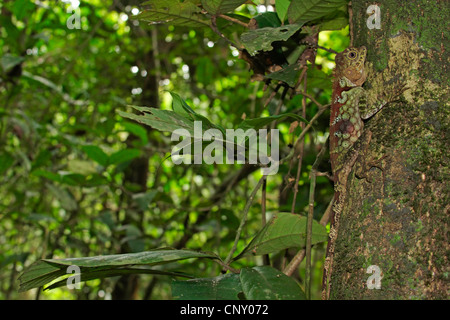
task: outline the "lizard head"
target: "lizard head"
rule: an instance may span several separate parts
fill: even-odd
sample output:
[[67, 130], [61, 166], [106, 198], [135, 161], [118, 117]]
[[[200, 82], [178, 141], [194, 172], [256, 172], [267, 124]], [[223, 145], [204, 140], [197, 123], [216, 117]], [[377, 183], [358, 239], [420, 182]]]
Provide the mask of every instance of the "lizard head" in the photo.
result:
[[366, 47], [363, 46], [359, 48], [351, 47], [346, 49], [342, 52], [337, 54], [335, 60], [336, 64], [335, 73], [334, 71], [335, 76], [338, 81], [343, 82], [341, 86], [361, 86], [365, 82], [366, 78], [366, 73], [364, 67], [366, 56], [367, 51]]

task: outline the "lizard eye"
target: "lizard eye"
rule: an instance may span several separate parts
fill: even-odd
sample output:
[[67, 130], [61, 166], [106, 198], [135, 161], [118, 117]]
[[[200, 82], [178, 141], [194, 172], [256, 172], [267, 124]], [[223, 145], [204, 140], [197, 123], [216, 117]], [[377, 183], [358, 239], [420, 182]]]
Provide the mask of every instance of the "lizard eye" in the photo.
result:
[[349, 58], [354, 59], [356, 57], [356, 53], [353, 51], [351, 51], [348, 55]]

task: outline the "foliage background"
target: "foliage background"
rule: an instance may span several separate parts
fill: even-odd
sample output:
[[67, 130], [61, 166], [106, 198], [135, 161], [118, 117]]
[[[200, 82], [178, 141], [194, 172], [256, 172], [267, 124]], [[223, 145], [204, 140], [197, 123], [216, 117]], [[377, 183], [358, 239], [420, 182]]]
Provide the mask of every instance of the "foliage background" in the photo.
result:
[[[263, 81], [252, 81], [248, 65], [238, 57], [238, 51], [210, 30], [170, 25], [151, 25], [132, 18], [140, 1], [83, 1], [80, 5], [81, 29], [68, 29], [66, 23], [71, 14], [67, 12], [68, 4], [64, 2], [20, 0], [1, 2], [0, 42], [0, 299], [111, 299], [118, 277], [88, 281], [79, 291], [60, 288], [48, 291], [34, 290], [18, 293], [18, 276], [25, 268], [40, 258], [80, 257], [142, 251], [168, 246], [214, 252], [224, 258], [231, 248], [243, 209], [251, 191], [260, 177], [259, 170], [250, 174], [217, 200], [217, 192], [229, 176], [240, 169], [243, 165], [207, 165], [175, 166], [166, 158], [171, 150], [170, 135], [143, 127], [118, 115], [117, 110], [128, 110], [127, 105], [132, 104], [171, 110], [172, 99], [168, 90], [176, 92], [190, 104], [196, 112], [227, 128], [236, 128], [244, 116], [254, 118], [273, 114], [281, 100], [281, 91], [265, 106], [275, 87], [273, 83], [265, 89]], [[308, 202], [309, 171], [321, 146], [326, 140], [329, 114], [326, 110], [305, 137], [303, 164], [295, 206], [295, 213], [306, 215]], [[267, 184], [267, 217], [276, 212], [289, 212], [293, 201], [292, 182], [296, 175], [297, 163], [283, 165], [277, 175], [269, 178]], [[318, 49], [315, 71], [308, 75], [308, 93], [324, 105], [329, 103], [334, 54]], [[172, 278], [165, 276], [140, 275], [135, 298], [170, 299]], [[202, 260], [187, 261], [167, 265], [167, 269], [180, 270], [201, 277], [213, 277], [220, 274], [221, 266]], [[339, 52], [348, 46], [348, 30], [341, 25], [337, 30], [319, 32], [319, 45]], [[333, 194], [332, 184], [326, 177], [317, 177], [314, 219], [319, 221]], [[261, 227], [261, 193], [251, 207], [238, 252], [246, 245]], [[313, 249], [313, 298], [319, 298], [324, 245], [320, 244]], [[290, 120], [286, 119], [276, 124], [282, 134], [282, 149], [287, 153], [299, 131], [289, 133]], [[301, 111], [302, 95], [292, 95], [282, 102], [282, 113]], [[297, 252], [293, 249], [271, 255], [272, 264], [279, 268]], [[262, 257], [256, 255], [233, 263], [234, 269], [263, 264]], [[236, 12], [249, 18], [257, 15], [262, 6], [242, 5]], [[318, 110], [317, 105], [308, 100], [305, 118], [310, 120]], [[304, 287], [305, 273], [303, 263], [293, 277]], [[126, 179], [131, 173], [144, 179], [145, 188]], [[244, 32], [241, 26], [233, 25], [227, 31], [231, 38]], [[148, 159], [148, 173], [141, 171], [135, 160]], [[209, 215], [196, 223], [206, 209]], [[149, 105], [148, 101], [157, 101], [159, 105]], [[156, 80], [157, 89], [150, 86]]]

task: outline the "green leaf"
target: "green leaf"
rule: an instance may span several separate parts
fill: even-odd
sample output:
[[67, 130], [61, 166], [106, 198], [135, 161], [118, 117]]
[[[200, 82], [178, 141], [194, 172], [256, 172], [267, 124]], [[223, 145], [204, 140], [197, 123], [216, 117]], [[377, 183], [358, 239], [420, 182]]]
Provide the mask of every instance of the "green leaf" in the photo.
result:
[[209, 27], [210, 21], [201, 13], [201, 9], [193, 3], [189, 1], [180, 2], [179, 0], [151, 0], [153, 1], [148, 1], [142, 4], [143, 6], [147, 5], [150, 8], [145, 10], [135, 17], [137, 19], [157, 23], [169, 23], [172, 25], [180, 25], [186, 27]]
[[22, 20], [23, 18], [27, 16], [34, 10], [36, 5], [29, 0], [16, 0], [13, 5], [12, 7], [12, 11], [18, 20]]
[[[184, 273], [176, 272], [165, 271], [139, 267], [133, 268], [125, 268], [121, 268], [109, 270], [84, 270], [80, 275], [80, 282], [83, 282], [96, 279], [103, 279], [103, 278], [120, 276], [130, 274], [148, 274], [159, 275], [174, 276], [179, 277], [192, 278], [193, 277]], [[44, 289], [49, 290], [57, 288], [63, 286], [67, 285], [67, 278], [63, 279], [63, 280], [53, 283]], [[69, 273], [68, 276], [73, 276], [73, 273]]]
[[175, 92], [169, 91], [172, 97], [172, 107], [175, 112], [188, 118], [189, 119], [194, 119], [193, 115], [196, 114], [192, 108], [177, 94]]
[[33, 171], [32, 170], [31, 174], [39, 177], [43, 177], [56, 182], [61, 182], [61, 176], [58, 174], [46, 170], [38, 169], [37, 169]]
[[283, 22], [286, 20], [287, 16], [288, 9], [291, 2], [291, 0], [276, 0], [275, 4], [276, 12], [280, 20]]
[[245, 3], [248, 0], [201, 0], [202, 4], [205, 9], [210, 13], [215, 15], [220, 14], [221, 14], [233, 11], [241, 5]]
[[5, 72], [7, 72], [14, 68], [17, 65], [23, 62], [25, 59], [24, 57], [16, 56], [9, 54], [4, 54], [0, 59], [0, 64]]
[[320, 31], [327, 30], [339, 30], [343, 28], [349, 24], [349, 19], [347, 11], [347, 6], [345, 6], [321, 18], [322, 22], [320, 24], [319, 22], [319, 27]]
[[0, 154], [0, 175], [2, 175], [7, 170], [11, 167], [14, 162], [14, 159], [10, 154], [6, 153], [2, 153], [4, 154]]
[[276, 28], [282, 26], [281, 20], [279, 18], [276, 12], [272, 12], [268, 11], [270, 12], [265, 12], [258, 15], [253, 18], [257, 21], [258, 28], [263, 28], [267, 27]]
[[[205, 117], [196, 113], [181, 99], [176, 98], [175, 101], [177, 112], [168, 110], [164, 110], [153, 108], [134, 106], [129, 106], [143, 113], [143, 115], [139, 115], [121, 111], [118, 111], [119, 115], [126, 118], [132, 119], [160, 131], [167, 132], [172, 132], [178, 129], [186, 129], [193, 138], [194, 136], [194, 121], [201, 121], [203, 131], [214, 128], [220, 130], [224, 136], [225, 134], [225, 129], [218, 125], [213, 124]], [[175, 94], [175, 98], [179, 96]]]
[[119, 115], [125, 118], [131, 119], [143, 124], [147, 125], [157, 130], [165, 132], [172, 132], [178, 129], [186, 129], [193, 137], [194, 133], [194, 120], [188, 119], [182, 115], [170, 110], [163, 110], [155, 108], [150, 108], [134, 106], [130, 106], [133, 108], [144, 113], [143, 115], [139, 115], [118, 110]]
[[269, 124], [273, 121], [284, 118], [289, 117], [291, 117], [299, 121], [303, 122], [308, 123], [308, 121], [302, 117], [296, 114], [292, 113], [286, 113], [284, 114], [276, 115], [265, 117], [250, 119], [244, 120], [244, 121], [240, 123], [238, 128], [242, 129], [245, 131], [249, 129], [252, 129], [257, 130]]
[[306, 300], [306, 296], [295, 280], [287, 276], [280, 271], [268, 266], [259, 266], [252, 268], [245, 268], [241, 270], [240, 277], [242, 288], [245, 295], [248, 300]]
[[238, 295], [242, 290], [240, 280], [240, 276], [237, 274], [226, 274], [211, 278], [202, 278], [183, 281], [172, 281], [172, 298], [179, 300], [238, 300]]
[[105, 177], [99, 174], [95, 173], [87, 177], [85, 184], [86, 187], [97, 187], [95, 186], [105, 185], [109, 183], [109, 180]]
[[316, 68], [308, 68], [307, 73], [308, 83], [308, 87], [315, 88], [319, 88], [327, 90], [329, 90], [331, 86], [331, 76], [320, 70]]
[[271, 51], [273, 48], [272, 43], [276, 41], [286, 41], [299, 30], [302, 26], [302, 24], [292, 24], [290, 25], [283, 26], [276, 28], [271, 28], [269, 27], [252, 30], [246, 32], [241, 35], [241, 40], [243, 44], [247, 50], [252, 56], [258, 53], [258, 51]]
[[134, 253], [99, 256], [78, 258], [58, 259], [42, 259], [42, 261], [63, 266], [76, 265], [82, 267], [108, 267], [134, 265], [157, 265], [192, 258], [201, 258], [218, 259], [216, 255], [209, 253], [204, 253], [195, 251], [187, 250], [164, 249], [160, 250], [157, 250]]
[[290, 23], [304, 24], [307, 22], [318, 19], [322, 17], [331, 13], [340, 7], [347, 4], [348, 0], [305, 0], [297, 1], [293, 0], [288, 9], [288, 19]]
[[148, 142], [147, 132], [145, 128], [142, 126], [138, 124], [126, 121], [126, 122], [123, 123], [123, 125], [126, 131], [131, 133], [140, 138], [142, 145], [146, 145]]
[[145, 193], [134, 194], [133, 197], [133, 199], [137, 204], [142, 211], [148, 209], [149, 204], [152, 203], [153, 200], [158, 193], [158, 191], [156, 190], [151, 190]]
[[46, 150], [41, 150], [38, 155], [35, 159], [32, 164], [31, 170], [34, 170], [41, 166], [45, 165], [50, 160], [52, 155], [51, 152], [45, 149]]
[[[293, 247], [304, 247], [306, 243], [306, 230], [307, 218], [299, 215], [288, 213], [278, 213], [261, 229], [240, 254], [232, 260], [236, 260], [248, 254], [261, 255], [279, 251], [282, 250]], [[313, 221], [312, 238], [312, 244], [314, 244], [326, 241], [328, 237], [326, 228], [315, 221]]]
[[86, 178], [84, 175], [76, 173], [67, 173], [69, 174], [65, 174], [61, 175], [61, 182], [72, 186], [80, 186], [84, 185]]
[[57, 266], [47, 263], [43, 263], [42, 260], [34, 263], [23, 272], [18, 278], [19, 282], [19, 292], [21, 292], [40, 287], [66, 274], [66, 268], [63, 269]]
[[[134, 266], [148, 266], [165, 264], [176, 261], [194, 258], [218, 259], [217, 255], [187, 250], [178, 250], [165, 248], [165, 249], [134, 253], [77, 258], [61, 259], [42, 259], [34, 263], [19, 276], [20, 286], [19, 291], [23, 291], [42, 286], [66, 274], [67, 267], [73, 265], [80, 267], [81, 273], [87, 275], [97, 272], [96, 278], [100, 278], [106, 276], [112, 276], [114, 270], [118, 272], [122, 267], [130, 268]], [[88, 279], [94, 279], [92, 276]]]
[[302, 69], [299, 64], [294, 64], [286, 67], [278, 71], [270, 73], [271, 74], [266, 75], [266, 78], [285, 82], [287, 84], [291, 87], [295, 86], [298, 80], [300, 73]]
[[109, 160], [109, 164], [113, 164], [113, 165], [129, 161], [140, 156], [141, 155], [141, 151], [137, 149], [124, 149], [116, 152], [110, 155]]
[[85, 145], [87, 146], [82, 146], [83, 151], [87, 154], [87, 156], [101, 165], [105, 167], [108, 165], [108, 161], [109, 157], [108, 156], [100, 147], [93, 145]]

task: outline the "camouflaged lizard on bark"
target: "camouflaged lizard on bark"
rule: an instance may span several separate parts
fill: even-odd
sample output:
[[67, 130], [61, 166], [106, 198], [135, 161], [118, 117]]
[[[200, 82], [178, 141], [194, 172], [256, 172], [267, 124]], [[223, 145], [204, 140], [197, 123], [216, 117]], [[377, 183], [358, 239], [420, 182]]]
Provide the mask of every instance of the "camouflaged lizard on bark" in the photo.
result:
[[322, 299], [329, 299], [331, 283], [331, 277], [335, 245], [338, 234], [339, 222], [345, 201], [347, 179], [358, 157], [369, 145], [371, 138], [371, 131], [363, 131], [364, 125], [363, 120], [370, 118], [385, 106], [390, 100], [384, 100], [366, 104], [366, 101], [374, 96], [372, 93], [362, 88], [367, 76], [365, 66], [367, 49], [363, 46], [359, 48], [351, 47], [336, 55], [335, 61], [336, 65], [334, 72], [334, 78], [330, 122], [330, 158], [333, 176], [335, 192], [331, 220], [331, 226], [324, 269]]

